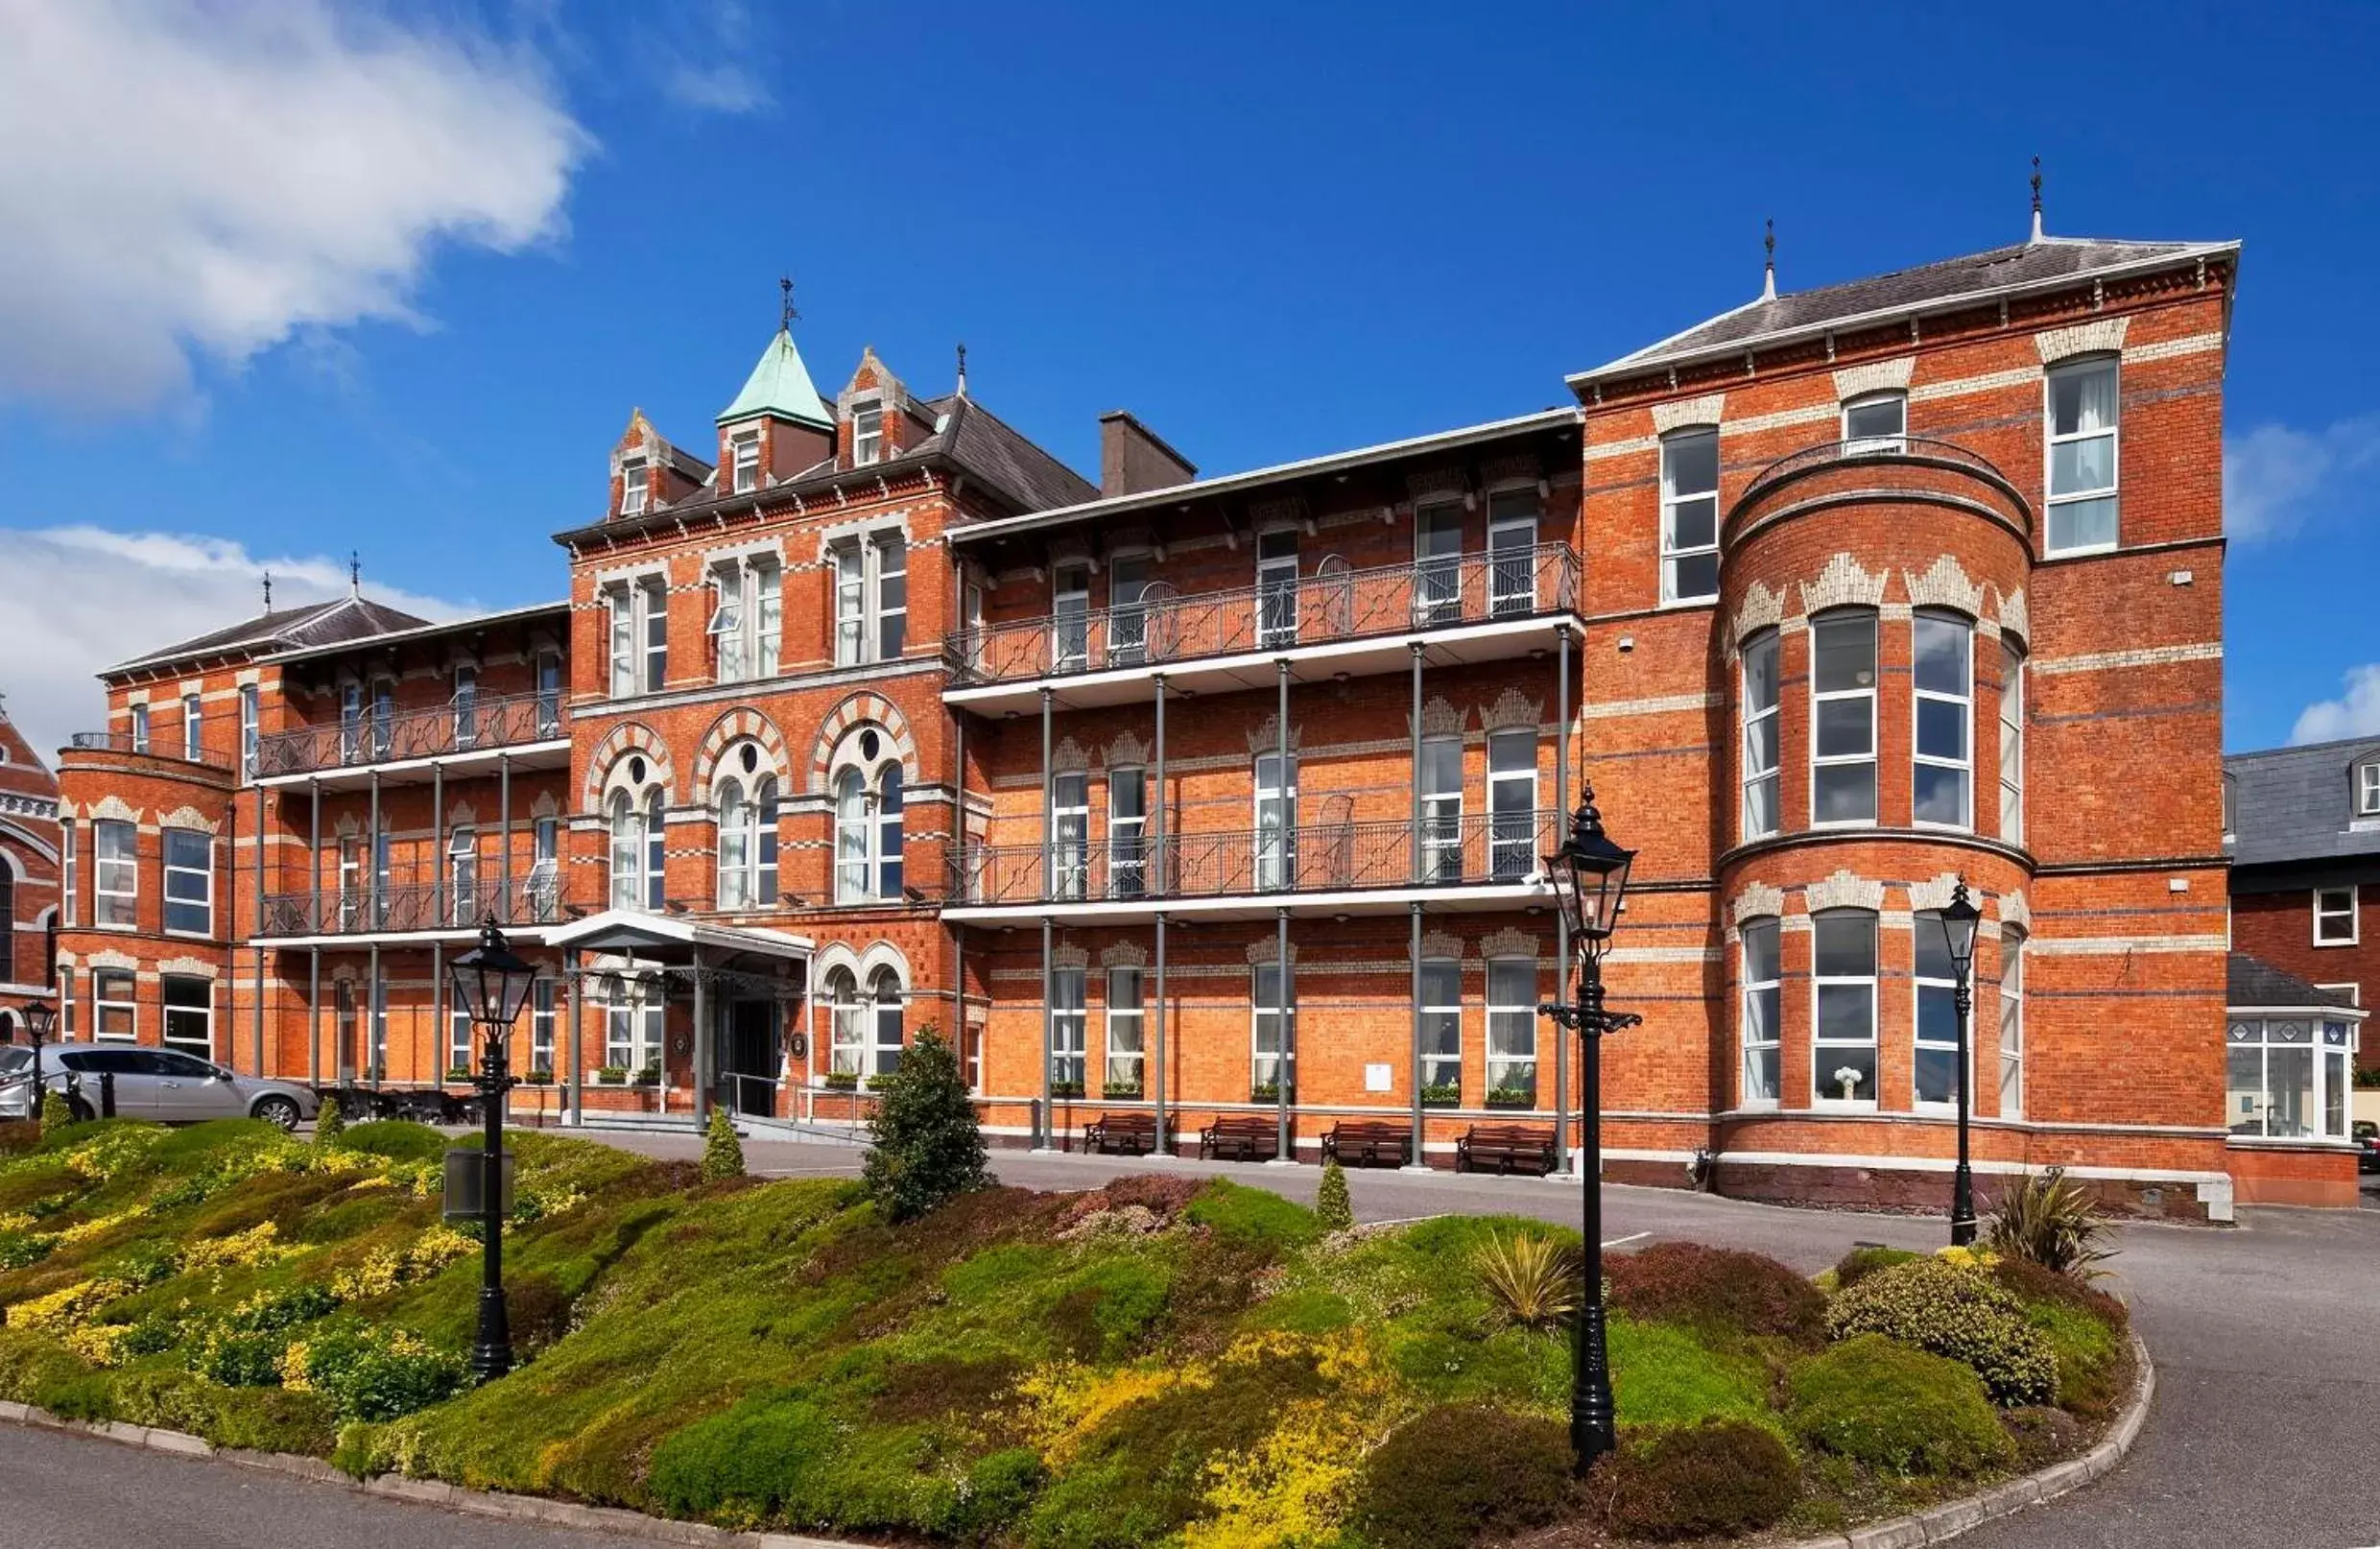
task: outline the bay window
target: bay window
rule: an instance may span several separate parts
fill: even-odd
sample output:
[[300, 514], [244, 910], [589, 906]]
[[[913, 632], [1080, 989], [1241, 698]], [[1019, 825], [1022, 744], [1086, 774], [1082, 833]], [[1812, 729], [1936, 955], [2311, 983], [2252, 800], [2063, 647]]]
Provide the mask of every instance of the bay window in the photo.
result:
[[[2024, 827], [2025, 660], [2021, 652], [2004, 640], [2001, 700], [1999, 707], [2000, 837], [2011, 843], [2022, 843]], [[2227, 797], [2230, 787], [2227, 779], [2225, 788]], [[2224, 831], [2231, 832], [2227, 820]]]
[[2023, 1013], [2024, 937], [2013, 929], [2004, 929], [2001, 938], [2001, 972], [1999, 989], [1999, 1115], [2010, 1118], [2021, 1117], [2023, 1109], [2024, 1024]]
[[2348, 1116], [2355, 1037], [2351, 1022], [2308, 1016], [2233, 1017], [2226, 1027], [2226, 1124], [2232, 1135], [2275, 1138], [2335, 1140], [2349, 1139]]
[[1779, 636], [1773, 630], [1761, 632], [1744, 644], [1742, 665], [1743, 768], [1742, 774], [1742, 839], [1747, 841], [1777, 833], [1780, 823], [1778, 805], [1780, 756], [1779, 717]]
[[1825, 614], [1811, 621], [1813, 664], [1812, 815], [1815, 825], [1873, 823], [1876, 814], [1876, 613], [1858, 610]]
[[136, 981], [133, 973], [128, 970], [102, 968], [91, 973], [95, 1037], [104, 1041], [135, 1041], [137, 1035]]
[[150, 713], [147, 703], [134, 703], [130, 708], [130, 728], [131, 750], [133, 753], [146, 754], [152, 751]]
[[166, 974], [159, 979], [163, 1039], [166, 1044], [183, 1048], [204, 1059], [212, 1059], [212, 1019], [214, 981], [195, 975]]
[[1818, 1103], [1874, 1105], [1877, 1073], [1876, 947], [1877, 915], [1864, 910], [1831, 910], [1813, 916], [1814, 984], [1813, 1077]]
[[101, 819], [91, 824], [93, 839], [93, 920], [97, 926], [131, 928], [137, 924], [138, 868], [136, 854], [137, 830], [133, 822]]
[[1742, 958], [1742, 1088], [1739, 1101], [1744, 1105], [1775, 1104], [1780, 1096], [1780, 1037], [1781, 990], [1779, 921], [1774, 917], [1745, 920], [1739, 931]]
[[1950, 1107], [1956, 1099], [1958, 1036], [1955, 973], [1940, 911], [1925, 911], [1914, 915], [1915, 956], [1914, 1097], [1918, 1107]]
[[2048, 437], [2044, 554], [2051, 556], [2113, 548], [2118, 540], [2118, 366], [2114, 358], [2102, 358], [2052, 369], [2046, 375]]
[[1913, 620], [1913, 675], [1915, 694], [1913, 788], [1913, 819], [1917, 824], [1961, 827], [1970, 825], [1972, 711], [1971, 626], [1964, 617], [1920, 611]]
[[1716, 426], [1674, 433], [1661, 441], [1660, 476], [1662, 567], [1662, 602], [1667, 603], [1706, 602], [1716, 598], [1719, 587], [1719, 438]]

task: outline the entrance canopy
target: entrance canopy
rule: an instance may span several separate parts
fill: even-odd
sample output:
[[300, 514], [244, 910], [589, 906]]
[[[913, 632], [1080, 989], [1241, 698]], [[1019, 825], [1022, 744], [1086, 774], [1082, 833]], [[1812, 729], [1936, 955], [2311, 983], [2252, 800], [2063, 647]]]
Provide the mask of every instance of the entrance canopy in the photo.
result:
[[730, 926], [631, 910], [609, 910], [547, 931], [546, 944], [678, 972], [676, 978], [695, 978], [750, 992], [798, 993], [807, 984], [815, 943], [806, 937], [766, 928]]

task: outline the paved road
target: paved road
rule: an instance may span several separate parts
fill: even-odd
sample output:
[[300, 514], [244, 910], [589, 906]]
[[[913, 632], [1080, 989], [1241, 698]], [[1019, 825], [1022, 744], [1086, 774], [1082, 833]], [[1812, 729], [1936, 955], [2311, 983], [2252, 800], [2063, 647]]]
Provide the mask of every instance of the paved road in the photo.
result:
[[[1980, 1530], [1961, 1540], [1979, 1549], [2157, 1549], [2208, 1544], [2335, 1549], [2380, 1544], [2380, 1323], [2371, 1290], [2380, 1256], [2380, 1214], [2247, 1210], [2236, 1231], [2138, 1226], [2124, 1233], [2119, 1282], [2159, 1364], [2158, 1401], [2130, 1461], [2110, 1478], [2047, 1508]], [[347, 1549], [595, 1549], [620, 1538], [472, 1518], [225, 1466], [141, 1452], [88, 1439], [11, 1429], [0, 1433], [0, 1549], [274, 1549], [339, 1541]], [[1778, 1208], [1664, 1190], [1616, 1187], [1605, 1190], [1606, 1239], [1622, 1246], [1677, 1237], [1752, 1249], [1814, 1273], [1860, 1240], [1928, 1249], [1942, 1239], [1940, 1221]], [[1569, 1223], [1577, 1218], [1576, 1189], [1539, 1180], [1360, 1172], [1349, 1179], [1358, 1216], [1384, 1221], [1448, 1212], [1505, 1211]], [[995, 1153], [1004, 1181], [1040, 1188], [1084, 1187], [1122, 1170], [1220, 1173], [1310, 1201], [1317, 1169], [1106, 1160]], [[856, 1174], [854, 1147], [756, 1140], [746, 1141], [749, 1166], [771, 1177]], [[697, 1136], [603, 1135], [646, 1154], [694, 1156], [702, 1145]]]

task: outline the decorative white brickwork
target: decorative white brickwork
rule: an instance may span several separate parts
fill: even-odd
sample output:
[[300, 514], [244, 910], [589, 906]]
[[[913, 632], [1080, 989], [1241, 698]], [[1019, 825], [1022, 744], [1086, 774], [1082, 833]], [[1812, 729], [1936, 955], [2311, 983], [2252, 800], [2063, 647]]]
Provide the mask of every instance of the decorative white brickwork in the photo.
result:
[[2033, 336], [2041, 360], [2045, 367], [2082, 354], [2121, 351], [2130, 320], [2130, 315], [2118, 315], [2062, 328], [2042, 331]]
[[1837, 369], [1833, 374], [1838, 398], [1845, 401], [1864, 394], [1887, 391], [1908, 391], [1914, 371], [1915, 356], [1911, 355]]
[[1903, 577], [1910, 604], [1915, 608], [1936, 607], [1953, 608], [1979, 620], [1984, 612], [1985, 586], [1980, 583], [1970, 580], [1955, 557], [1943, 553], [1921, 576], [1904, 571]]
[[1730, 902], [1730, 914], [1732, 920], [1739, 925], [1747, 919], [1768, 917], [1781, 917], [1784, 911], [1784, 896], [1782, 889], [1769, 884], [1754, 882], [1746, 885]]
[[1881, 913], [1884, 905], [1885, 887], [1882, 881], [1859, 877], [1846, 869], [1840, 869], [1827, 878], [1804, 887], [1805, 909], [1812, 914], [1833, 909], [1850, 908]]
[[1724, 392], [1653, 405], [1652, 415], [1657, 434], [1665, 435], [1679, 428], [1717, 425], [1722, 421], [1725, 398]]
[[1850, 554], [1840, 552], [1831, 558], [1814, 582], [1801, 584], [1802, 611], [1806, 616], [1833, 608], [1851, 606], [1878, 607], [1883, 603], [1889, 572], [1882, 569], [1872, 575], [1866, 571]]

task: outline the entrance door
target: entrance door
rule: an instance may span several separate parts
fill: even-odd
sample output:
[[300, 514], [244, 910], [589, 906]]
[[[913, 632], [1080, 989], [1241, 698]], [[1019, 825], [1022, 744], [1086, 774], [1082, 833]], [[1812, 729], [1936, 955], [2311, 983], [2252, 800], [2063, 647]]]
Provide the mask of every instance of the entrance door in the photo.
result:
[[773, 1115], [779, 1068], [774, 1002], [762, 1000], [737, 1000], [729, 1003], [721, 1068], [731, 1090], [723, 1098], [732, 1111], [767, 1117]]

